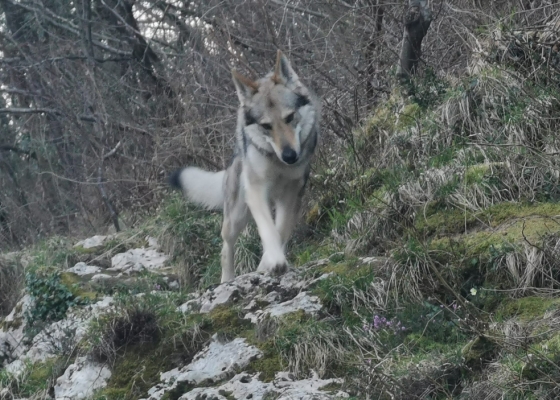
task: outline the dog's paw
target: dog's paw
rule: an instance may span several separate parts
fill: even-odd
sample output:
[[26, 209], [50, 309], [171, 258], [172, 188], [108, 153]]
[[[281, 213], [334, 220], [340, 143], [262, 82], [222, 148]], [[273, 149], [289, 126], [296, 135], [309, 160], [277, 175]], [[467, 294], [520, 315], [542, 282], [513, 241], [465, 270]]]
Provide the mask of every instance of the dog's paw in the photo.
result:
[[288, 267], [288, 262], [283, 254], [274, 255], [270, 253], [265, 252], [257, 269], [257, 272], [266, 274], [270, 274], [279, 275], [283, 274], [287, 271]]

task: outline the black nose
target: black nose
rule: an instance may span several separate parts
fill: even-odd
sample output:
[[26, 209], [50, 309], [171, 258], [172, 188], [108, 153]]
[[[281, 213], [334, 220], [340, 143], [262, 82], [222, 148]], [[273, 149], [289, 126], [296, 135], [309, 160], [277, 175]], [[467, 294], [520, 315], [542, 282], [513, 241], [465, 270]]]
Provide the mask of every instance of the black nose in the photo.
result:
[[296, 162], [298, 158], [297, 153], [292, 149], [288, 147], [285, 147], [282, 152], [282, 159], [285, 163], [290, 164], [292, 164]]

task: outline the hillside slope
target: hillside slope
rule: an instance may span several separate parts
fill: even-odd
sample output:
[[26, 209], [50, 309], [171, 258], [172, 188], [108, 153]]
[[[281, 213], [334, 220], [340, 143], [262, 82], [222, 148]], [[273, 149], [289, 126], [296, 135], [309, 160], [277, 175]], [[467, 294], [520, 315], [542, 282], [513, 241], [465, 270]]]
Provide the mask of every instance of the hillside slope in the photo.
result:
[[[67, 239], [55, 238], [24, 252], [2, 256], [2, 293], [8, 293], [0, 333], [0, 398], [183, 399], [554, 399], [560, 397], [560, 195], [559, 176], [560, 79], [556, 68], [559, 56], [543, 44], [556, 38], [556, 21], [533, 35], [496, 33], [480, 37], [481, 49], [468, 75], [453, 82], [429, 73], [394, 93], [353, 135], [345, 154], [330, 157], [312, 173], [306, 222], [290, 245], [292, 270], [282, 278], [254, 274], [261, 246], [253, 228], [243, 234], [237, 254], [239, 277], [232, 283], [219, 285], [220, 213], [204, 213], [187, 205], [177, 196], [172, 196], [145, 225], [111, 237], [99, 237], [76, 245]], [[19, 286], [25, 286], [25, 297], [19, 296]]]

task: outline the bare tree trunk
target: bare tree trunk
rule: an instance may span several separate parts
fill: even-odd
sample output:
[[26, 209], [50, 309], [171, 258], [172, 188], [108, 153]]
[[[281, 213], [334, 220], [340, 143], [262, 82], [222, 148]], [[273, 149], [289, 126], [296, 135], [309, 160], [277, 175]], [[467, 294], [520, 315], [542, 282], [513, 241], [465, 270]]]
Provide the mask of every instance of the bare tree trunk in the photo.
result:
[[98, 188], [102, 198], [104, 202], [107, 207], [112, 220], [114, 226], [116, 230], [116, 232], [120, 232], [120, 228], [118, 216], [118, 210], [110, 199], [104, 185], [103, 170], [104, 172], [104, 161], [115, 154], [121, 145], [121, 141], [119, 141], [115, 147], [109, 153], [102, 155], [100, 163], [98, 170]]
[[432, 15], [431, 10], [427, 4], [427, 0], [409, 0], [409, 6], [404, 18], [405, 29], [398, 70], [397, 75], [401, 81], [406, 81], [411, 75], [415, 75], [417, 71], [417, 66], [421, 56], [421, 47], [422, 41], [426, 35], [432, 21]]
[[373, 84], [375, 77], [375, 52], [378, 40], [379, 40], [382, 34], [383, 20], [384, 13], [383, 2], [385, 0], [373, 0], [373, 6], [375, 11], [373, 17], [375, 22], [375, 26], [372, 33], [366, 49], [366, 61], [367, 65], [366, 70], [366, 95], [367, 109], [371, 110], [376, 102], [374, 100], [375, 96], [375, 88]]

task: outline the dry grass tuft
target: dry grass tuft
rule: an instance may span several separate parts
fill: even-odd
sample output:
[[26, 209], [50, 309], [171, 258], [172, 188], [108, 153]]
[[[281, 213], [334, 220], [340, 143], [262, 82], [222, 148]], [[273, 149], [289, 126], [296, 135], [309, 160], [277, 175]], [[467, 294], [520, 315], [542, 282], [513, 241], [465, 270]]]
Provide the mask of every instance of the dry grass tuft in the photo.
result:
[[9, 314], [21, 297], [23, 289], [25, 285], [25, 278], [24, 269], [18, 259], [5, 259], [0, 258], [0, 317]]

